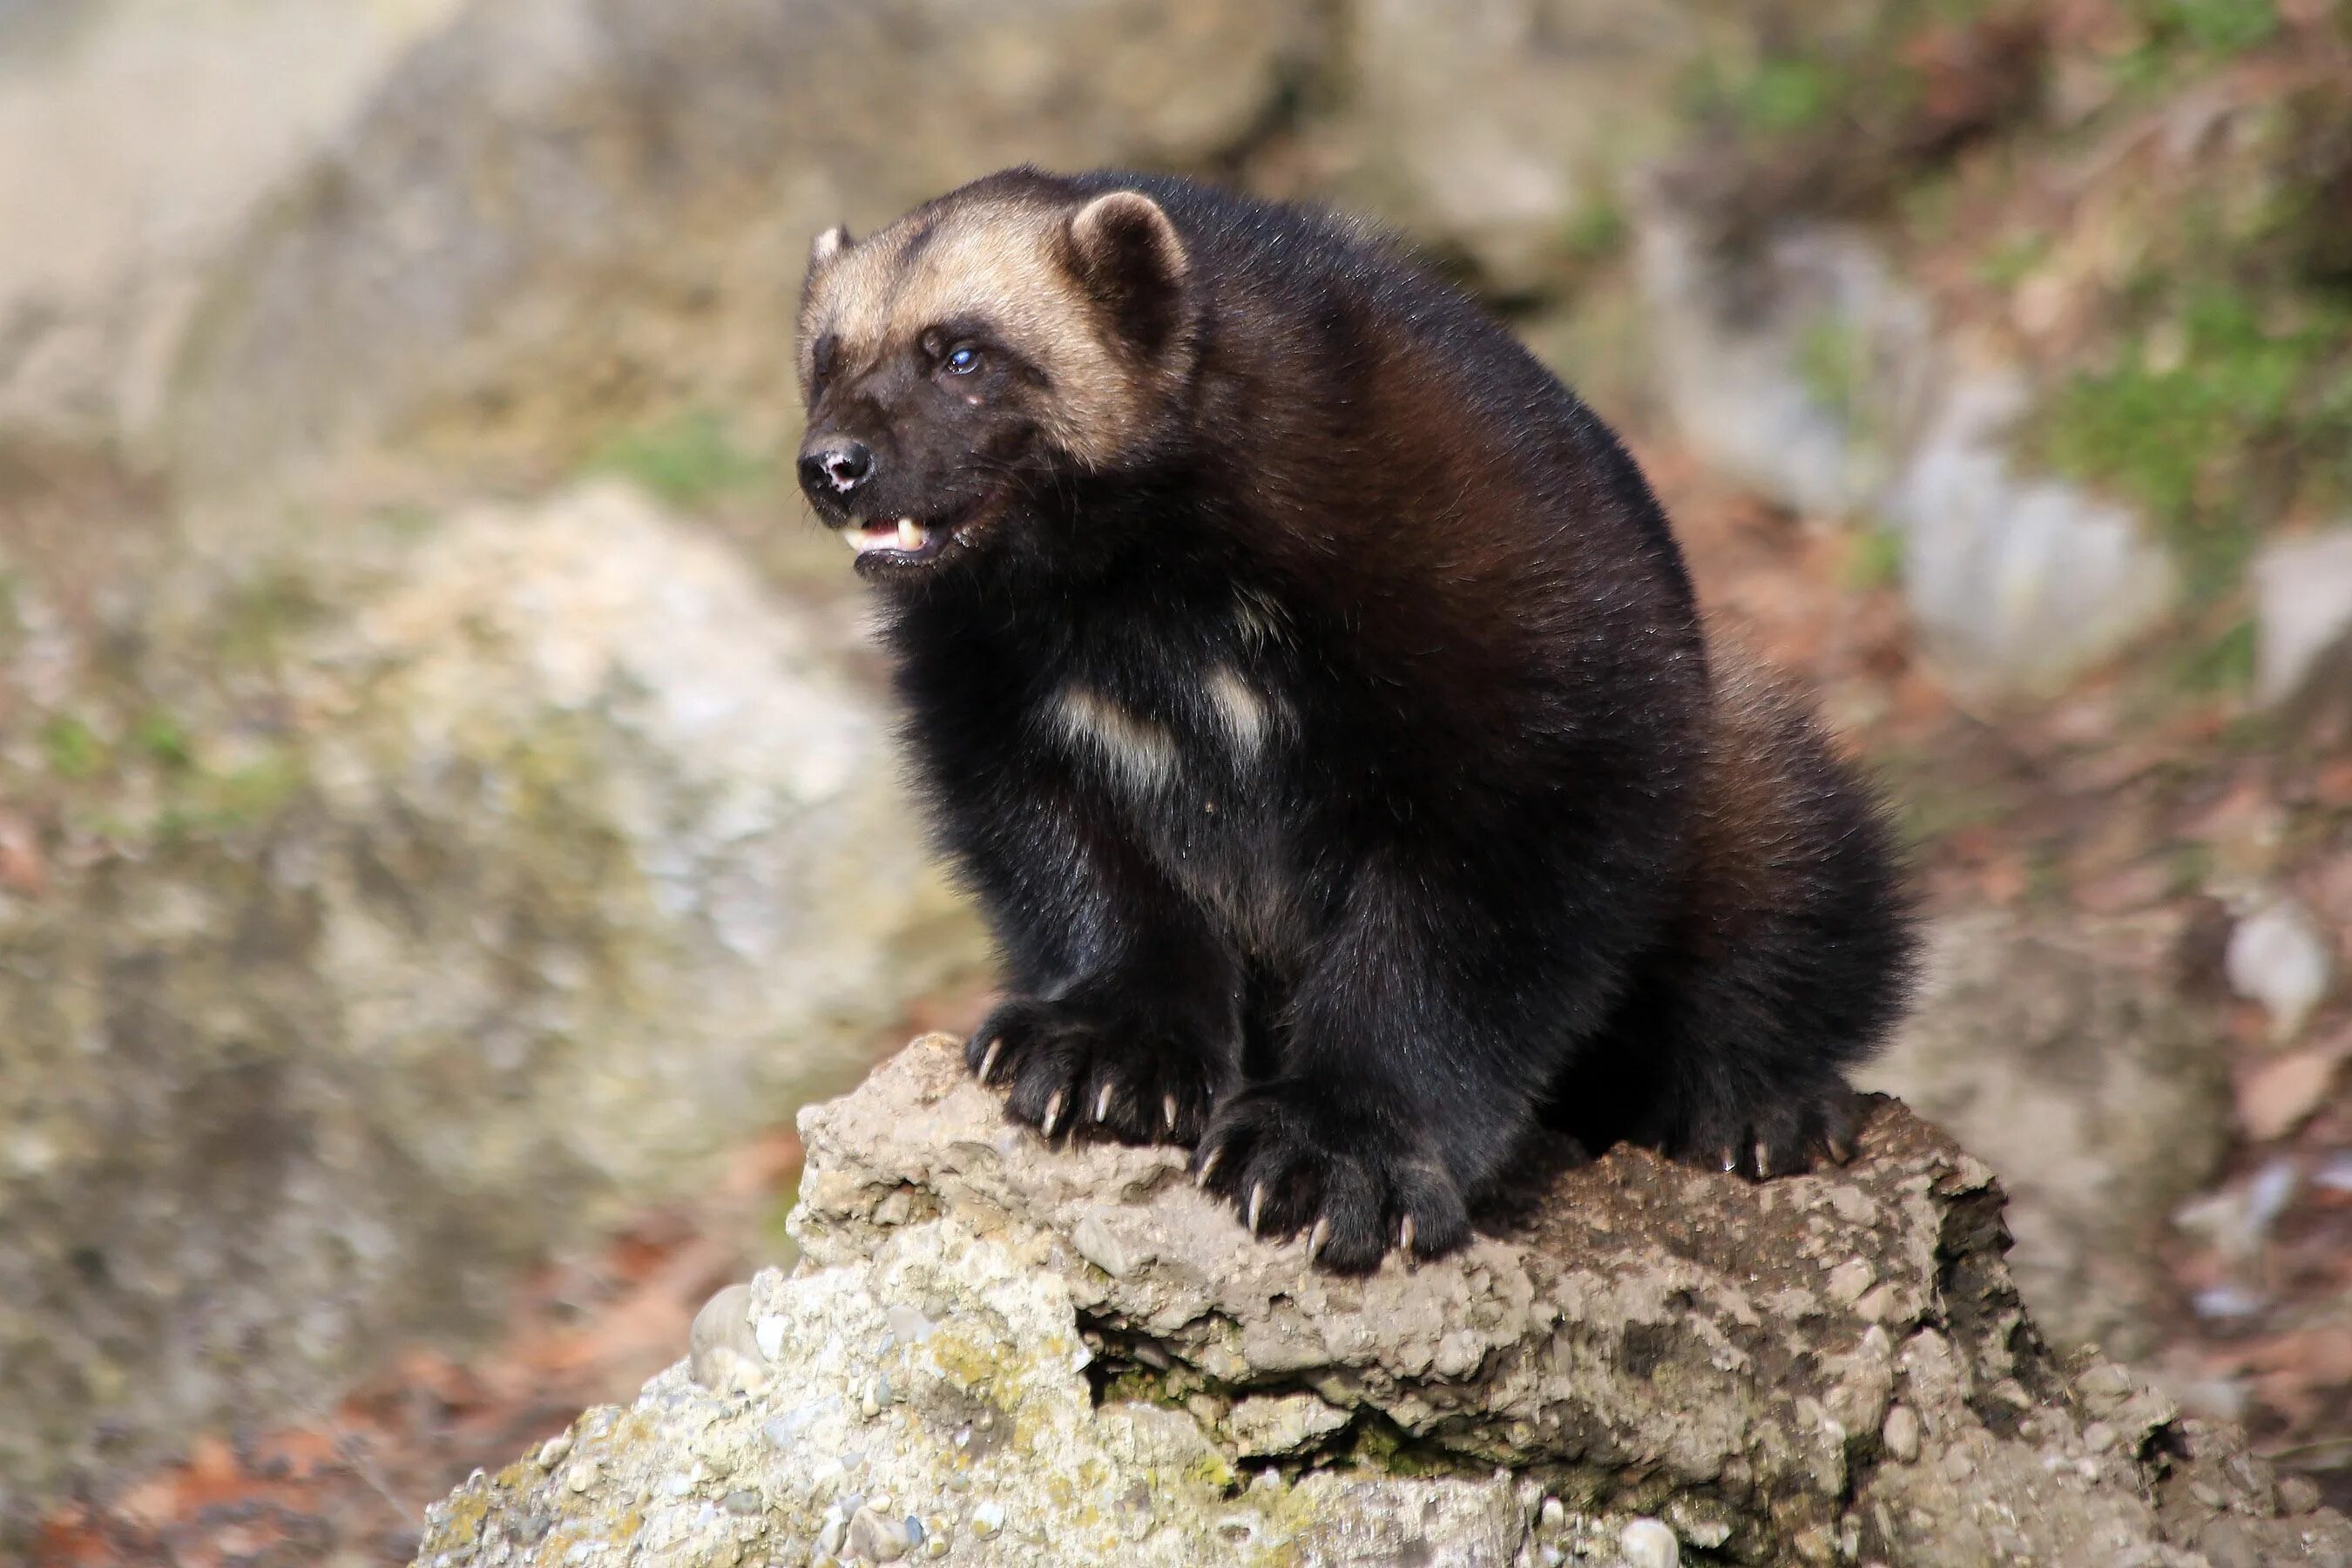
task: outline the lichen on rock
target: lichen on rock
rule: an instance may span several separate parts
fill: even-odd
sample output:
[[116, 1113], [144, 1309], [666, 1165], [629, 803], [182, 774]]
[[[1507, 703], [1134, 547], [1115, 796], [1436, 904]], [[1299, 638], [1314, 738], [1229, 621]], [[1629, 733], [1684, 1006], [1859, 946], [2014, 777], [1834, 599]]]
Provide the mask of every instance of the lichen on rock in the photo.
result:
[[2046, 1350], [2007, 1274], [2000, 1193], [1988, 1169], [1891, 1100], [1874, 1104], [1852, 1167], [1754, 1185], [1622, 1150], [1589, 1164], [1534, 1160], [1460, 1255], [1351, 1279], [1309, 1270], [1301, 1241], [1255, 1241], [1184, 1178], [1181, 1152], [1106, 1144], [1045, 1147], [965, 1075], [953, 1040], [922, 1038], [848, 1096], [803, 1113], [810, 1164], [793, 1223], [803, 1261], [715, 1304], [696, 1336], [705, 1370], [756, 1355], [754, 1373], [698, 1386], [686, 1363], [655, 1378], [634, 1406], [583, 1415], [555, 1469], [527, 1462], [475, 1480], [433, 1510], [419, 1565], [619, 1561], [795, 1564], [940, 1555], [972, 1562], [1549, 1564], [1661, 1552], [1668, 1531], [1686, 1561], [1930, 1567], [2003, 1562], [2200, 1564], [2217, 1541], [2277, 1563], [2352, 1563], [2352, 1525], [2325, 1510], [2284, 1518], [2270, 1475], [2233, 1431], [2191, 1420], [2112, 1363]]

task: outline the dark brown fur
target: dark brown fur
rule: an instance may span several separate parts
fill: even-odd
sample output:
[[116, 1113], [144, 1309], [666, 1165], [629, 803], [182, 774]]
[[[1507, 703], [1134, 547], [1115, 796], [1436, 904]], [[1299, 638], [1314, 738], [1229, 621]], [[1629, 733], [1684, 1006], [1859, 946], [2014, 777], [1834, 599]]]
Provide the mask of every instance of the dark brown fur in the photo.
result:
[[1011, 172], [940, 199], [862, 244], [820, 245], [803, 312], [803, 363], [812, 405], [803, 475], [834, 526], [906, 524], [916, 548], [867, 550], [859, 567], [882, 588], [911, 743], [942, 837], [998, 931], [1011, 996], [971, 1042], [971, 1060], [1033, 1125], [1192, 1143], [1200, 1173], [1262, 1230], [1306, 1233], [1328, 1265], [1364, 1268], [1399, 1240], [1425, 1254], [1463, 1239], [1468, 1203], [1545, 1116], [1597, 1146], [1626, 1137], [1764, 1174], [1842, 1138], [1843, 1069], [1867, 1053], [1899, 1010], [1911, 945], [1888, 837], [1874, 803], [1796, 707], [1748, 676], [1713, 671], [1680, 554], [1638, 468], [1591, 412], [1471, 304], [1340, 221], [1161, 178]]

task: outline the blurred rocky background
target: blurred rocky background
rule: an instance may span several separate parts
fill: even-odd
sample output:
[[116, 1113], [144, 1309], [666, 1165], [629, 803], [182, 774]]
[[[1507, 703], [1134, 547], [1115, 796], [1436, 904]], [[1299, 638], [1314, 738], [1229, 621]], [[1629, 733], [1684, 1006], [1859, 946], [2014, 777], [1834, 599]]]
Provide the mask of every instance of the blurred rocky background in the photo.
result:
[[709, 1290], [778, 1258], [798, 1158], [792, 1115], [917, 1027], [968, 1021], [985, 996], [986, 951], [908, 822], [854, 585], [782, 476], [795, 426], [788, 324], [806, 243], [1009, 162], [1171, 167], [1383, 217], [1491, 301], [1640, 448], [1725, 629], [1801, 670], [1903, 805], [1935, 923], [1933, 974], [1916, 1025], [1874, 1076], [1992, 1163], [2012, 1193], [2018, 1278], [2046, 1327], [2126, 1359], [2340, 1504], [2352, 1496], [2352, 6], [2336, 0], [0, 0], [0, 1552], [44, 1563], [373, 1563], [406, 1557], [425, 1501], [667, 1363]]

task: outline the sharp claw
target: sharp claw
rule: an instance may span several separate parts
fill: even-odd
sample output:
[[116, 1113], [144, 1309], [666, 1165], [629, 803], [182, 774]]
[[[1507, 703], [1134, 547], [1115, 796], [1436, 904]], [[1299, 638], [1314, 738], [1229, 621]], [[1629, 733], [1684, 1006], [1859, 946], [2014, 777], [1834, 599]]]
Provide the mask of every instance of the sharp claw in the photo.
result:
[[1330, 1227], [1328, 1216], [1318, 1216], [1312, 1229], [1308, 1241], [1307, 1258], [1310, 1265], [1316, 1261], [1328, 1239]]
[[1727, 1174], [1736, 1173], [1738, 1165], [1737, 1151], [1734, 1147], [1727, 1145], [1721, 1152], [1719, 1156], [1721, 1170]]
[[1196, 1180], [1198, 1185], [1205, 1189], [1211, 1181], [1223, 1152], [1223, 1145], [1220, 1144], [1202, 1156]]
[[1003, 1041], [1000, 1037], [990, 1042], [977, 1074], [978, 1081], [983, 1086], [988, 1086]]
[[1759, 1139], [1754, 1147], [1755, 1169], [1759, 1179], [1769, 1179], [1773, 1173], [1773, 1163], [1766, 1143]]
[[1850, 1136], [1833, 1135], [1825, 1140], [1826, 1150], [1832, 1161], [1841, 1165], [1851, 1163], [1856, 1152], [1854, 1141]]
[[1265, 1190], [1263, 1182], [1253, 1185], [1247, 1211], [1246, 1225], [1253, 1237], [1258, 1233]]
[[1094, 1120], [1098, 1122], [1106, 1121], [1111, 1103], [1114, 1091], [1113, 1086], [1106, 1083], [1099, 1091], [1094, 1110]]
[[1066, 1104], [1066, 1093], [1062, 1090], [1056, 1090], [1050, 1099], [1042, 1123], [1042, 1133], [1048, 1138], [1052, 1137]]
[[1399, 1247], [1409, 1261], [1412, 1258], [1415, 1237], [1415, 1222], [1413, 1216], [1406, 1215], [1401, 1222], [1399, 1237]]
[[1176, 1098], [1172, 1093], [1163, 1097], [1162, 1110], [1167, 1129], [1171, 1132], [1176, 1129], [1178, 1118], [1178, 1103]]

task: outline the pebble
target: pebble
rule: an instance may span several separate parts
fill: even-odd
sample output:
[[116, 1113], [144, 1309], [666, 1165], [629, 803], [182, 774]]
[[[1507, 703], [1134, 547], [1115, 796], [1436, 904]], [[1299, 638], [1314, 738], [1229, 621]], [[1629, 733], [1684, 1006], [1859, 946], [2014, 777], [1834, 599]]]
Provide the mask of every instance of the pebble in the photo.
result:
[[1072, 1233], [1072, 1245], [1081, 1257], [1113, 1278], [1123, 1278], [1129, 1271], [1130, 1264], [1124, 1248], [1097, 1215], [1088, 1215], [1079, 1220]]
[[992, 1538], [1003, 1527], [1004, 1521], [1004, 1511], [1002, 1505], [992, 1500], [980, 1502], [971, 1511], [971, 1521], [974, 1534], [983, 1540]]
[[2085, 1398], [2109, 1405], [2119, 1403], [2133, 1394], [2133, 1384], [2127, 1372], [2116, 1363], [2102, 1361], [2082, 1374], [2077, 1383], [2078, 1389]]
[[722, 1501], [722, 1506], [728, 1512], [740, 1516], [752, 1516], [762, 1512], [763, 1504], [760, 1494], [755, 1490], [741, 1489], [728, 1492]]
[[572, 1440], [569, 1432], [549, 1438], [542, 1446], [538, 1456], [538, 1465], [543, 1471], [552, 1471], [570, 1451]]
[[785, 1320], [780, 1316], [770, 1316], [761, 1319], [754, 1329], [755, 1342], [763, 1358], [772, 1362], [780, 1359], [786, 1328]]
[[895, 1562], [906, 1556], [914, 1542], [906, 1521], [891, 1519], [869, 1507], [858, 1510], [849, 1522], [846, 1532], [846, 1545], [851, 1555], [877, 1563]]
[[2225, 954], [2225, 971], [2237, 994], [2262, 1005], [2270, 1016], [2272, 1039], [2284, 1043], [2298, 1035], [2329, 989], [2332, 965], [2330, 943], [2308, 912], [2294, 900], [2282, 897], [2255, 911], [2233, 927]]
[[2276, 1490], [2278, 1507], [2283, 1514], [2291, 1517], [2310, 1513], [2318, 1508], [2323, 1500], [2323, 1493], [2318, 1484], [2306, 1476], [2293, 1475], [2279, 1479]]
[[1858, 1301], [1876, 1282], [1876, 1270], [1866, 1259], [1857, 1257], [1839, 1264], [1829, 1275], [1826, 1289], [1831, 1298], [1842, 1305], [1851, 1306]]
[[936, 1326], [919, 1310], [910, 1305], [900, 1303], [890, 1306], [886, 1312], [886, 1320], [890, 1334], [898, 1342], [909, 1345], [921, 1342], [930, 1335]]
[[2084, 1427], [2082, 1435], [2084, 1446], [2093, 1454], [2102, 1454], [2114, 1446], [2116, 1439], [2115, 1429], [2105, 1422], [2095, 1421]]
[[739, 1360], [746, 1360], [755, 1349], [748, 1319], [751, 1293], [749, 1284], [736, 1283], [718, 1291], [698, 1312], [689, 1330], [689, 1377], [701, 1387], [724, 1393], [736, 1380], [731, 1374]]
[[1671, 1528], [1656, 1519], [1637, 1519], [1623, 1528], [1618, 1543], [1629, 1568], [1677, 1568], [1679, 1562], [1679, 1542]]
[[1557, 1534], [1566, 1527], [1566, 1508], [1559, 1498], [1546, 1496], [1541, 1502], [1538, 1517], [1538, 1529], [1548, 1534]]
[[573, 1466], [567, 1475], [566, 1481], [570, 1490], [575, 1493], [586, 1493], [594, 1483], [598, 1474], [598, 1467], [593, 1459], [586, 1459]]
[[1920, 1451], [1921, 1426], [1916, 1414], [1906, 1405], [1898, 1404], [1890, 1407], [1885, 1419], [1882, 1435], [1887, 1453], [1898, 1462], [1907, 1464], [1916, 1459]]

